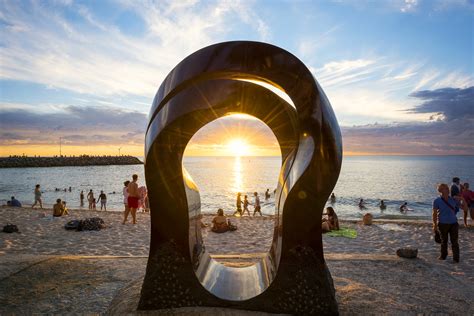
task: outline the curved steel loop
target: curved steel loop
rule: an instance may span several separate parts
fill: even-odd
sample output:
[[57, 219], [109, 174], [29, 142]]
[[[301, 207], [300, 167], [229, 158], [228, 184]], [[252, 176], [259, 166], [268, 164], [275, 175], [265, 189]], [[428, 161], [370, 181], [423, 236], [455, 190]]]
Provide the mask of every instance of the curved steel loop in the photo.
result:
[[[150, 254], [139, 306], [142, 310], [196, 305], [219, 306], [231, 306], [245, 309], [295, 313], [304, 304], [304, 311], [338, 313], [331, 276], [324, 261], [321, 232], [321, 216], [324, 205], [338, 178], [342, 159], [342, 146], [339, 126], [326, 96], [306, 66], [293, 55], [282, 49], [265, 43], [238, 41], [217, 44], [202, 49], [187, 57], [172, 70], [160, 87], [153, 102], [146, 137], [145, 175], [149, 193], [152, 224]], [[182, 164], [184, 149], [191, 138], [201, 127], [218, 118], [233, 113], [245, 113], [260, 119], [273, 131], [280, 145], [283, 160], [276, 196], [276, 215], [273, 241], [269, 252], [260, 256], [256, 264], [243, 268], [235, 268], [217, 263], [207, 251], [201, 237], [199, 191]], [[293, 104], [287, 102], [272, 91], [262, 86], [262, 82], [287, 94]], [[295, 287], [301, 287], [307, 295], [293, 292]]]

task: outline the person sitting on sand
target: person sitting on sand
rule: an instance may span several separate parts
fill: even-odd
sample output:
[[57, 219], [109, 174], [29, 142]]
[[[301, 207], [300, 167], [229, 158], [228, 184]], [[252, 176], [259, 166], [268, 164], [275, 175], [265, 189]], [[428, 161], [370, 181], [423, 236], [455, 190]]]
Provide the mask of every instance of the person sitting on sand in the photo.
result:
[[22, 207], [21, 202], [14, 198], [16, 197], [12, 196], [11, 195], [11, 200], [9, 201], [10, 203], [6, 205], [8, 205], [14, 207]]
[[214, 232], [217, 233], [223, 233], [228, 231], [229, 229], [229, 225], [226, 217], [224, 213], [223, 209], [219, 208], [217, 212], [217, 216], [214, 217], [212, 221], [213, 225], [214, 226], [210, 229]]
[[330, 201], [332, 205], [333, 204], [336, 202], [336, 197], [334, 193], [332, 193], [330, 197]]
[[328, 232], [332, 230], [338, 230], [340, 229], [337, 215], [335, 211], [332, 207], [327, 207], [326, 209], [326, 213], [323, 213], [323, 215], [327, 215], [327, 219], [325, 218], [322, 219], [322, 229], [323, 233]]
[[408, 209], [407, 202], [404, 202], [399, 208], [400, 212], [403, 213], [407, 213], [408, 211]]
[[56, 201], [57, 203], [53, 205], [53, 216], [56, 217], [60, 217], [68, 214], [68, 212], [65, 206], [61, 200], [62, 199], [57, 199]]
[[360, 209], [364, 209], [366, 208], [365, 203], [363, 199], [360, 199], [359, 203], [358, 204], [358, 205]]
[[239, 192], [237, 193], [236, 204], [236, 210], [233, 215], [234, 216], [236, 216], [236, 214], [240, 214], [237, 216], [241, 216], [242, 214], [242, 206], [241, 193]]
[[381, 200], [379, 206], [381, 210], [385, 210], [386, 208], [386, 203], [385, 205], [384, 200]]

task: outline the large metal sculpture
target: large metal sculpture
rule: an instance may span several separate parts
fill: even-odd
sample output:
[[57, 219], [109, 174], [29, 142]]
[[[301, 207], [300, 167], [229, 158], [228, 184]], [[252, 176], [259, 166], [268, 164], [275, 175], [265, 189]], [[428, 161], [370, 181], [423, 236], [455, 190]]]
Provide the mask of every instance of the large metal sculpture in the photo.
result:
[[[195, 306], [214, 306], [294, 314], [338, 314], [333, 283], [323, 255], [321, 221], [324, 205], [338, 178], [342, 157], [342, 147], [339, 127], [327, 97], [306, 66], [293, 55], [283, 49], [264, 43], [244, 41], [219, 43], [202, 49], [189, 56], [174, 68], [161, 85], [154, 99], [146, 135], [145, 173], [151, 208], [151, 244], [149, 258], [138, 309], [143, 310]], [[182, 165], [183, 152], [191, 137], [203, 126], [216, 119], [234, 113], [245, 113], [260, 119], [273, 131], [280, 145], [283, 160], [276, 195], [276, 216], [273, 240], [270, 251], [259, 259], [258, 263], [242, 268], [229, 267], [215, 261], [206, 250], [201, 237], [200, 214], [200, 198], [198, 189]], [[292, 100], [286, 100], [271, 90], [278, 89]]]

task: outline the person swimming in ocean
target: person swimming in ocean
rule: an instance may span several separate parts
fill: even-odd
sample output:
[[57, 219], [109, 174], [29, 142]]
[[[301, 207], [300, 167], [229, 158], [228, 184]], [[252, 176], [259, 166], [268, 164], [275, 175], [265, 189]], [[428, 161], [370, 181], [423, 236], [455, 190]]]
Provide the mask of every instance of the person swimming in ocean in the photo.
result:
[[409, 211], [407, 204], [407, 202], [404, 202], [399, 208], [400, 212], [403, 213], [407, 213], [407, 211]]
[[379, 206], [381, 210], [385, 210], [386, 208], [386, 203], [385, 205], [384, 200], [381, 200]]

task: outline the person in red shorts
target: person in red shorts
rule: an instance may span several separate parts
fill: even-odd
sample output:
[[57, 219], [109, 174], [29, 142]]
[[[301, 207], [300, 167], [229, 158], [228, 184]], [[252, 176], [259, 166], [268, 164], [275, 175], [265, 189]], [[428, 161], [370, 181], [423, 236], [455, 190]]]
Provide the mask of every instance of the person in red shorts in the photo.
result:
[[133, 224], [136, 224], [136, 212], [138, 208], [139, 199], [140, 195], [139, 194], [137, 180], [138, 180], [138, 176], [139, 175], [135, 174], [131, 177], [133, 181], [129, 183], [128, 188], [128, 206], [133, 220]]

